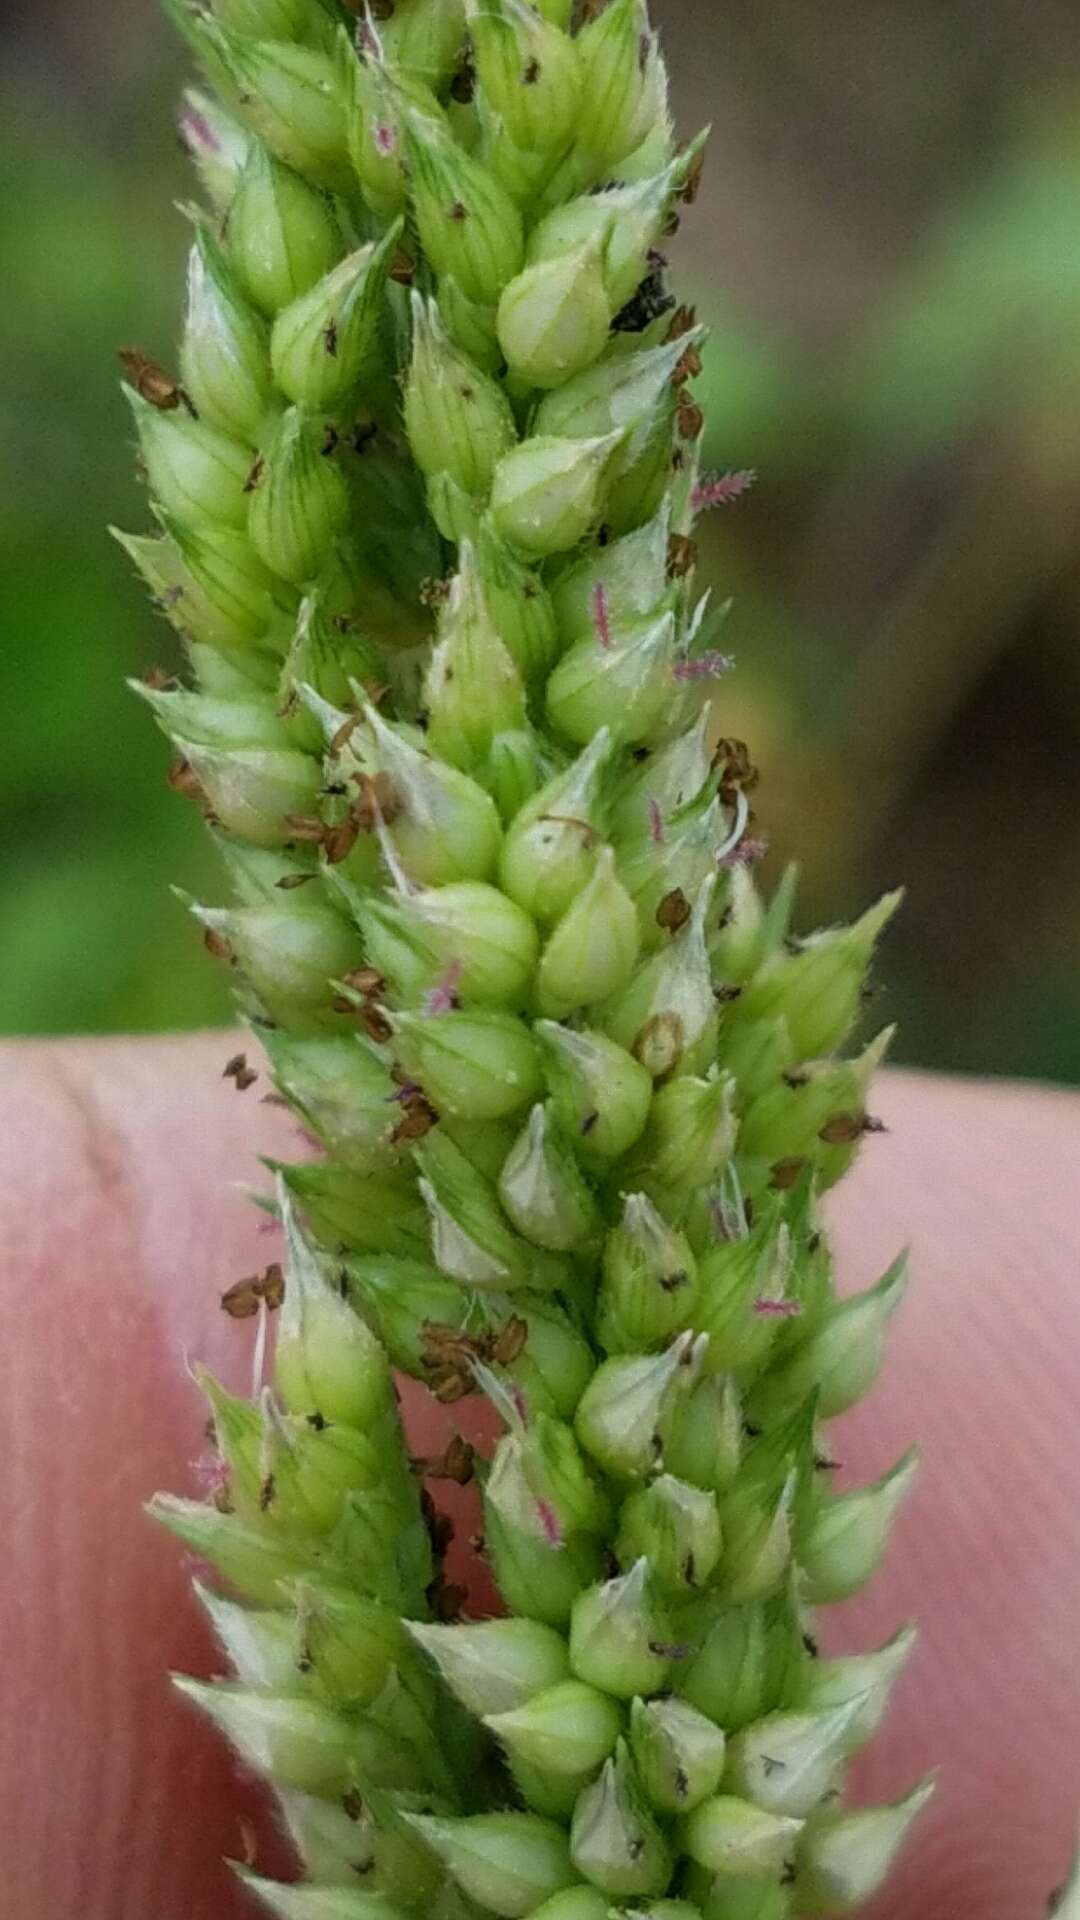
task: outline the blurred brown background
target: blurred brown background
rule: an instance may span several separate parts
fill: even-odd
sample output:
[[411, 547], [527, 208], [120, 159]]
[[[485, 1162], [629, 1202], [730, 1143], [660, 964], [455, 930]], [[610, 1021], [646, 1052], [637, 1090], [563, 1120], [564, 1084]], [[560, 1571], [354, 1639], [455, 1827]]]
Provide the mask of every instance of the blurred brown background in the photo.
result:
[[[712, 465], [759, 469], [757, 488], [706, 526], [707, 573], [737, 604], [727, 633], [739, 670], [723, 691], [724, 732], [744, 734], [765, 774], [758, 807], [778, 862], [795, 856], [804, 872], [802, 924], [841, 917], [902, 878], [909, 900], [888, 945], [883, 1010], [902, 1021], [900, 1058], [940, 1066], [1080, 1079], [1080, 264], [1080, 11], [1063, 0], [835, 0], [825, 9], [783, 0], [723, 8], [706, 0], [659, 0], [681, 123], [714, 125], [705, 190], [677, 242], [682, 279], [714, 325], [705, 373]], [[2, 882], [0, 893], [0, 1029], [36, 1032], [172, 1026], [225, 1018], [224, 987], [167, 888], [172, 881], [213, 897], [217, 881], [194, 816], [163, 787], [166, 749], [124, 688], [123, 675], [172, 656], [169, 631], [151, 615], [104, 523], [145, 526], [116, 382], [115, 348], [133, 340], [168, 360], [177, 331], [186, 227], [172, 204], [191, 190], [172, 132], [172, 103], [185, 63], [151, 0], [42, 1], [24, 21], [5, 16], [5, 71], [0, 87], [0, 176], [9, 183], [0, 246], [0, 627]]]

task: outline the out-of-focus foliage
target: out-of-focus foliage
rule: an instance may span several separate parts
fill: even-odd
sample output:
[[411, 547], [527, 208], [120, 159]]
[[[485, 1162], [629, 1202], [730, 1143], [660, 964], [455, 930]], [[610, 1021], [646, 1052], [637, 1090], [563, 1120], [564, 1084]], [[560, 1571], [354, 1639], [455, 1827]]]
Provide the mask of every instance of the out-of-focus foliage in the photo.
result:
[[[910, 893], [884, 963], [908, 1061], [1080, 1079], [1080, 128], [1080, 17], [1054, 0], [989, 0], [974, 14], [958, 0], [841, 0], [825, 11], [784, 0], [732, 11], [703, 0], [659, 0], [685, 127], [711, 118], [713, 189], [676, 243], [712, 328], [706, 371], [715, 466], [759, 468], [759, 487], [710, 523], [707, 572], [737, 602], [728, 635], [739, 671], [723, 688], [722, 731], [747, 737], [763, 774], [757, 805], [777, 859], [797, 856], [804, 870], [804, 923], [839, 917], [899, 878]], [[0, 1027], [31, 1031], [165, 1026], [225, 1017], [227, 998], [168, 883], [212, 896], [214, 873], [195, 815], [163, 787], [166, 749], [122, 685], [124, 674], [176, 660], [167, 626], [154, 622], [103, 524], [143, 525], [116, 379], [115, 349], [134, 340], [167, 361], [177, 328], [186, 223], [171, 203], [191, 190], [168, 130], [179, 62], [150, 0], [96, 8], [90, 63], [69, 14], [41, 6], [15, 56], [0, 128], [0, 176], [18, 179], [0, 235], [0, 490], [3, 884], [0, 900]]]

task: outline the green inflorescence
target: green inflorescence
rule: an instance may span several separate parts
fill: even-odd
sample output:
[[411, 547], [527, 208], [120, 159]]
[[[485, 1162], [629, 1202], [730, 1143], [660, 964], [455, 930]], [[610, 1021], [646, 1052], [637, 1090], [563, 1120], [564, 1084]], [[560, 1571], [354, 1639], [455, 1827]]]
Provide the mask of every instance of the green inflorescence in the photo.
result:
[[[746, 749], [710, 730], [723, 615], [693, 590], [696, 516], [740, 484], [699, 474], [701, 415], [691, 395], [704, 331], [669, 292], [663, 242], [696, 189], [705, 140], [674, 146], [660, 52], [641, 0], [383, 0], [356, 18], [330, 0], [168, 0], [214, 91], [187, 95], [180, 125], [200, 178], [178, 380], [129, 353], [130, 397], [158, 530], [123, 543], [184, 642], [191, 682], [139, 687], [178, 753], [172, 781], [201, 803], [230, 875], [231, 904], [195, 909], [286, 1099], [322, 1151], [272, 1172], [288, 1248], [272, 1382], [249, 1402], [205, 1377], [222, 1483], [206, 1502], [159, 1496], [154, 1509], [224, 1580], [199, 1592], [233, 1668], [227, 1683], [181, 1682], [274, 1786], [305, 1877], [289, 1887], [237, 1870], [273, 1912], [296, 1919], [599, 1919], [628, 1907], [659, 1920], [772, 1920], [852, 1911], [877, 1888], [930, 1786], [891, 1806], [849, 1810], [838, 1797], [847, 1761], [875, 1731], [913, 1638], [906, 1629], [875, 1653], [819, 1658], [810, 1609], [854, 1593], [874, 1572], [915, 1465], [909, 1456], [872, 1485], [836, 1492], [822, 1426], [871, 1387], [906, 1279], [902, 1261], [865, 1294], [838, 1299], [818, 1205], [868, 1131], [867, 1087], [889, 1035], [844, 1056], [891, 896], [853, 925], [793, 940], [791, 877], [765, 902], [755, 887]], [[446, 1471], [480, 1481], [485, 1553], [506, 1617], [468, 1621], [442, 1567], [448, 1530], [408, 1455], [391, 1369], [423, 1381], [442, 1403], [486, 1395], [503, 1429], [487, 1460], [455, 1441]]]

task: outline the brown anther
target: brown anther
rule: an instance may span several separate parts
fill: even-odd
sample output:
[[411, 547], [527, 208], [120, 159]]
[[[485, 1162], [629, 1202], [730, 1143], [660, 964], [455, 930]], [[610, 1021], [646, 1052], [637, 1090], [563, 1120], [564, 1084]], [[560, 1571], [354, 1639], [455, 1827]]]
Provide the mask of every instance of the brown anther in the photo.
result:
[[399, 247], [395, 253], [389, 269], [388, 278], [396, 284], [411, 287], [415, 278], [415, 262], [404, 248]]
[[166, 783], [172, 791], [196, 799], [203, 799], [203, 790], [197, 776], [187, 760], [180, 755], [170, 763], [166, 776]]
[[676, 406], [676, 423], [679, 436], [686, 441], [693, 441], [699, 438], [704, 428], [704, 415], [702, 409], [691, 397], [688, 390], [684, 388], [679, 393]]
[[268, 1474], [260, 1485], [258, 1504], [260, 1512], [266, 1512], [273, 1502], [275, 1495], [275, 1484], [273, 1474]]
[[475, 1449], [461, 1434], [454, 1434], [441, 1458], [431, 1463], [429, 1470], [432, 1477], [449, 1480], [460, 1486], [465, 1486], [473, 1479], [475, 1467]]
[[347, 716], [331, 737], [328, 746], [328, 752], [332, 755], [338, 754], [349, 741], [352, 735], [361, 722], [362, 716], [358, 713], [354, 713]]
[[373, 776], [365, 772], [358, 773], [355, 777], [360, 790], [360, 798], [354, 807], [354, 814], [361, 831], [369, 832], [374, 830], [378, 816], [387, 825], [391, 825], [401, 811], [401, 801], [398, 791], [389, 775], [381, 771]]
[[154, 665], [143, 675], [143, 685], [152, 690], [159, 691], [171, 689], [178, 684], [175, 676], [171, 675], [161, 665]]
[[404, 1106], [401, 1117], [392, 1132], [390, 1138], [393, 1145], [424, 1137], [438, 1121], [439, 1115], [424, 1095], [417, 1093], [409, 1098]]
[[118, 352], [118, 357], [126, 377], [141, 398], [158, 410], [169, 411], [177, 409], [183, 402], [194, 412], [182, 388], [174, 378], [138, 346], [121, 348]]
[[320, 456], [329, 457], [336, 451], [340, 443], [340, 435], [333, 423], [328, 422], [325, 426], [323, 438], [319, 448]]
[[590, 1134], [598, 1123], [600, 1117], [598, 1110], [592, 1110], [583, 1117], [580, 1127], [580, 1133], [584, 1137]]
[[347, 1817], [354, 1822], [358, 1822], [362, 1819], [364, 1812], [364, 1804], [361, 1795], [357, 1789], [349, 1788], [341, 1795], [340, 1804]]
[[220, 1306], [232, 1319], [243, 1319], [253, 1317], [264, 1303], [271, 1311], [281, 1306], [284, 1296], [284, 1276], [280, 1264], [274, 1261], [262, 1273], [246, 1277], [236, 1282], [220, 1296]]
[[666, 1642], [658, 1639], [648, 1641], [649, 1650], [656, 1654], [659, 1658], [676, 1661], [688, 1658], [693, 1648], [685, 1644]]
[[697, 200], [704, 166], [704, 149], [701, 149], [695, 156], [677, 196], [684, 204], [691, 205]]
[[365, 998], [380, 994], [385, 990], [387, 983], [385, 976], [373, 966], [367, 965], [351, 970], [342, 976], [343, 983]]
[[325, 858], [330, 865], [340, 864], [352, 850], [359, 836], [360, 828], [355, 812], [351, 811], [339, 822], [326, 828], [322, 841]]
[[534, 57], [527, 62], [522, 74], [523, 85], [536, 85], [541, 76], [541, 64], [538, 58]]
[[804, 1069], [792, 1069], [783, 1072], [781, 1076], [783, 1083], [789, 1090], [797, 1091], [809, 1084], [810, 1076]]
[[268, 1092], [261, 1097], [260, 1103], [276, 1108], [287, 1109], [289, 1104], [283, 1095], [275, 1092]]
[[686, 1269], [682, 1268], [671, 1273], [660, 1275], [659, 1280], [660, 1289], [668, 1293], [673, 1293], [688, 1283], [689, 1276]]
[[810, 1657], [815, 1659], [819, 1657], [819, 1647], [814, 1637], [805, 1631], [802, 1636], [803, 1647]]
[[697, 323], [696, 311], [694, 307], [683, 304], [676, 309], [665, 334], [665, 343], [669, 343], [693, 330]]
[[861, 1129], [862, 1134], [879, 1134], [888, 1132], [887, 1124], [878, 1117], [864, 1114], [862, 1118]]
[[738, 791], [749, 792], [757, 785], [760, 775], [750, 758], [749, 750], [745, 742], [735, 738], [723, 737], [716, 744], [712, 765], [722, 767], [722, 777], [719, 790], [721, 798], [730, 803]]
[[464, 204], [460, 200], [456, 200], [451, 206], [449, 210], [449, 218], [456, 223], [462, 223], [468, 218], [467, 210]]
[[794, 1187], [801, 1175], [806, 1163], [803, 1157], [793, 1156], [778, 1161], [772, 1166], [770, 1185], [775, 1191], [786, 1191]]
[[470, 1374], [457, 1367], [447, 1367], [434, 1370], [429, 1377], [428, 1385], [435, 1399], [441, 1404], [450, 1405], [469, 1395], [473, 1390], [473, 1381]]
[[[365, 1002], [358, 1010], [358, 1017], [361, 1025], [372, 1040], [381, 1044], [391, 1039], [393, 1029], [384, 1011], [372, 1002]], [[401, 1135], [398, 1128], [391, 1137], [394, 1141], [402, 1137], [414, 1137], [410, 1135]]]
[[691, 906], [682, 890], [676, 887], [665, 894], [657, 906], [655, 914], [656, 924], [662, 928], [673, 933], [682, 928], [691, 917]]
[[667, 578], [672, 579], [681, 579], [686, 577], [693, 569], [697, 562], [698, 550], [696, 542], [690, 536], [679, 534], [671, 534], [668, 541], [666, 564]]
[[702, 370], [702, 360], [700, 352], [696, 345], [691, 344], [687, 348], [673, 370], [672, 383], [678, 390], [686, 381], [699, 375]]
[[833, 1114], [819, 1130], [818, 1137], [824, 1144], [831, 1145], [849, 1144], [859, 1138], [864, 1129], [864, 1116], [855, 1112], [846, 1111]]
[[260, 453], [254, 461], [243, 484], [243, 493], [250, 493], [256, 489], [265, 471], [265, 457]]
[[291, 840], [321, 844], [325, 831], [325, 823], [317, 817], [289, 813], [284, 818]]
[[323, 340], [326, 353], [331, 357], [336, 357], [338, 348], [338, 330], [336, 321], [331, 319], [323, 330]]
[[238, 1053], [230, 1058], [223, 1070], [222, 1077], [233, 1080], [238, 1091], [244, 1091], [258, 1079], [258, 1073], [249, 1067], [245, 1053]]
[[234, 1505], [228, 1485], [224, 1485], [215, 1489], [212, 1503], [216, 1511], [224, 1515], [234, 1513]]
[[300, 709], [300, 697], [298, 689], [293, 685], [282, 700], [276, 710], [277, 717], [284, 719], [292, 718]]
[[294, 890], [317, 878], [314, 872], [301, 872], [285, 874], [274, 883], [276, 889], [285, 891]]
[[204, 930], [203, 945], [213, 957], [230, 962], [233, 958], [233, 950], [231, 944], [225, 935], [214, 929], [209, 927]]
[[528, 1333], [528, 1323], [519, 1316], [511, 1316], [496, 1337], [491, 1350], [491, 1356], [499, 1365], [508, 1366], [520, 1356], [526, 1345]]

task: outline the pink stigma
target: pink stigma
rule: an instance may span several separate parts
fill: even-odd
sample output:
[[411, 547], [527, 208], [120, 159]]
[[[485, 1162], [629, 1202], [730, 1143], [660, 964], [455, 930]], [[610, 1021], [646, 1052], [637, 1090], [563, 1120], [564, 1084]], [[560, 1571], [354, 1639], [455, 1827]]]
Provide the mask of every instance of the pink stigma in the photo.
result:
[[648, 800], [648, 813], [650, 837], [655, 845], [660, 846], [664, 844], [665, 836], [663, 817], [659, 804], [653, 797]]
[[384, 156], [389, 156], [395, 150], [396, 142], [396, 136], [394, 128], [386, 123], [376, 123], [374, 130], [374, 144], [377, 151]]
[[700, 655], [677, 660], [672, 667], [672, 676], [676, 681], [683, 682], [721, 677], [735, 666], [732, 657], [716, 651], [708, 651]]
[[193, 147], [202, 147], [205, 151], [213, 153], [219, 151], [219, 143], [208, 122], [194, 107], [187, 106], [181, 116], [180, 123], [181, 136]]
[[704, 480], [693, 489], [692, 502], [695, 509], [704, 509], [719, 505], [726, 505], [737, 499], [753, 485], [757, 477], [756, 469], [730, 471]]
[[731, 868], [737, 866], [755, 864], [764, 857], [768, 849], [768, 841], [745, 834], [742, 839], [725, 854], [721, 855], [717, 865], [723, 868]]
[[593, 621], [599, 645], [605, 650], [610, 650], [612, 642], [607, 596], [603, 584], [598, 582], [594, 588], [592, 597]]
[[223, 1489], [229, 1483], [229, 1469], [224, 1459], [218, 1455], [205, 1454], [190, 1463], [197, 1484], [204, 1493], [213, 1494]]
[[791, 1319], [801, 1316], [802, 1306], [798, 1301], [786, 1298], [774, 1298], [759, 1296], [753, 1301], [753, 1309], [758, 1318]]
[[463, 963], [459, 960], [454, 960], [447, 968], [441, 980], [427, 993], [424, 1003], [424, 1012], [430, 1015], [441, 1015], [457, 1008], [459, 1004], [457, 990], [463, 971]]
[[558, 1546], [562, 1544], [563, 1535], [558, 1519], [551, 1505], [541, 1498], [537, 1503], [537, 1512], [546, 1539], [549, 1545]]

